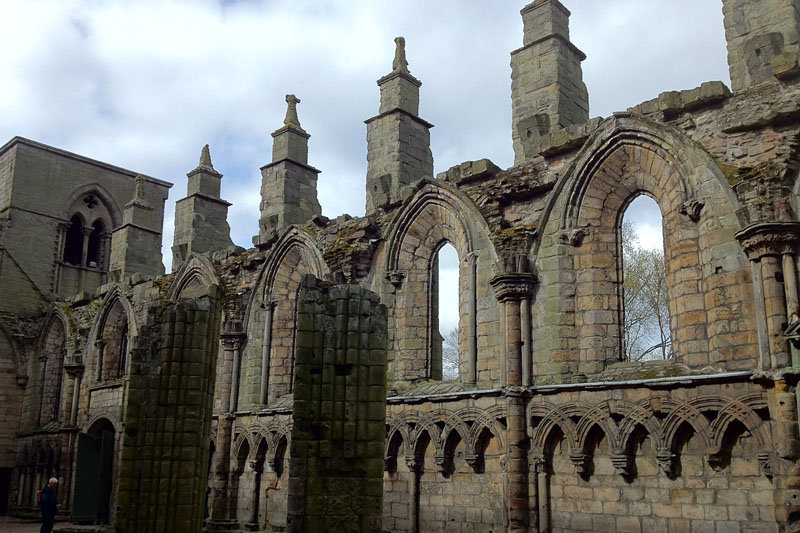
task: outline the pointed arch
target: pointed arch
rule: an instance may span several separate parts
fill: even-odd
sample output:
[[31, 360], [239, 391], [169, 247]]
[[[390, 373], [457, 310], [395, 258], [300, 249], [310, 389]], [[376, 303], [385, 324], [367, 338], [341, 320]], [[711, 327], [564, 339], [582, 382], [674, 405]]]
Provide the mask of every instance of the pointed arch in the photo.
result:
[[[715, 327], [714, 303], [705, 301], [704, 295], [711, 286], [730, 285], [729, 271], [744, 269], [747, 265], [743, 254], [714, 269], [702, 268], [713, 258], [731, 255], [720, 247], [735, 241], [734, 235], [742, 226], [740, 203], [722, 171], [710, 156], [681, 132], [670, 126], [652, 123], [639, 116], [618, 116], [606, 120], [592, 135], [558, 181], [541, 218], [542, 238], [534, 243], [533, 257], [565, 256], [573, 266], [575, 274], [564, 275], [563, 262], [537, 261], [541, 284], [551, 287], [546, 298], [538, 301], [537, 306], [555, 305], [564, 312], [565, 323], [540, 327], [534, 335], [547, 337], [554, 332], [546, 329], [570, 327], [581, 340], [579, 348], [568, 355], [572, 360], [610, 362], [621, 360], [623, 328], [621, 237], [620, 232], [622, 214], [632, 199], [641, 194], [651, 197], [658, 205], [662, 215], [670, 318], [674, 354], [680, 360], [694, 366], [734, 357], [725, 329]], [[735, 296], [743, 300], [752, 297], [737, 284]], [[552, 349], [550, 354], [543, 354], [547, 361], [557, 355]], [[727, 222], [723, 225], [713, 222], [723, 218]], [[559, 303], [546, 302], [547, 297]], [[718, 337], [712, 340], [709, 331]]]
[[464, 355], [459, 365], [461, 381], [474, 382], [477, 378], [477, 343], [476, 328], [479, 321], [477, 301], [492, 298], [488, 284], [477, 284], [478, 271], [495, 268], [497, 257], [489, 238], [490, 231], [484, 218], [473, 201], [454, 187], [438, 181], [423, 180], [417, 192], [407, 200], [388, 228], [386, 244], [383, 251], [382, 272], [378, 268], [379, 281], [383, 277], [394, 286], [389, 303], [391, 311], [389, 332], [390, 354], [390, 370], [398, 380], [441, 379], [441, 339], [438, 329], [438, 302], [436, 262], [439, 250], [447, 243], [453, 246], [459, 258], [459, 353]]
[[119, 379], [127, 374], [129, 362], [129, 351], [133, 339], [137, 334], [138, 329], [133, 308], [120, 285], [115, 284], [105, 295], [89, 337], [90, 341], [88, 346], [87, 371], [96, 381], [106, 381]]
[[189, 288], [197, 286], [206, 286], [219, 285], [220, 281], [212, 264], [207, 256], [191, 253], [176, 272], [174, 279], [167, 294], [167, 299], [174, 301], [180, 299], [183, 291]]
[[[83, 199], [90, 195], [95, 196], [103, 205], [108, 212], [111, 229], [119, 227], [122, 223], [122, 210], [112, 194], [100, 183], [89, 183], [76, 188], [63, 204], [63, 209], [61, 213], [62, 218], [66, 220], [70, 218], [74, 212], [88, 212], [79, 206], [84, 203]], [[90, 216], [83, 216], [85, 222]], [[94, 207], [90, 208], [87, 203], [86, 208], [94, 209]]]
[[269, 252], [256, 280], [252, 297], [248, 303], [244, 319], [248, 333], [248, 342], [244, 350], [242, 376], [250, 376], [241, 382], [250, 388], [245, 397], [259, 398], [261, 404], [271, 403], [279, 397], [291, 392], [295, 333], [296, 301], [303, 274], [312, 274], [320, 279], [329, 276], [329, 271], [313, 237], [305, 227], [290, 226], [282, 235]]
[[36, 359], [30, 362], [38, 368], [34, 375], [38, 375], [39, 393], [39, 406], [37, 418], [37, 424], [43, 425], [53, 421], [59, 420], [62, 415], [64, 372], [63, 368], [67, 353], [69, 339], [74, 336], [74, 329], [63, 310], [57, 305], [51, 308], [45, 320], [44, 326], [37, 342]]

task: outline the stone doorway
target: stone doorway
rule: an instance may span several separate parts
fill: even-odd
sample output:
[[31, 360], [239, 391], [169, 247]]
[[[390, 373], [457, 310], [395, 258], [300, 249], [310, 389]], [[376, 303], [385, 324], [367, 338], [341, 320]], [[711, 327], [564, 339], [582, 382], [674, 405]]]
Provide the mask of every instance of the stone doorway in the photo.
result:
[[94, 423], [87, 433], [79, 433], [76, 471], [73, 503], [72, 522], [82, 524], [110, 524], [110, 504], [112, 489], [112, 476], [114, 452], [115, 431], [111, 422], [106, 419], [101, 419]]

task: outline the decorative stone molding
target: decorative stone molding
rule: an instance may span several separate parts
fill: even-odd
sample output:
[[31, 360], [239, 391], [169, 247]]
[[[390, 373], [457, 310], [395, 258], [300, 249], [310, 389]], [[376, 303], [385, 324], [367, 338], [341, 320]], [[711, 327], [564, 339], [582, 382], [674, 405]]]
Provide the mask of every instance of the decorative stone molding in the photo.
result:
[[575, 468], [575, 472], [580, 475], [583, 475], [587, 473], [587, 467], [588, 463], [589, 455], [585, 453], [580, 449], [574, 449], [570, 451], [569, 458]]
[[681, 203], [678, 209], [679, 213], [687, 216], [690, 220], [694, 222], [698, 222], [700, 217], [700, 213], [705, 204], [702, 202], [695, 199], [691, 199]]
[[384, 471], [391, 473], [396, 472], [397, 468], [397, 458], [394, 456], [384, 456]]
[[618, 452], [611, 455], [611, 462], [618, 474], [624, 477], [631, 477], [633, 474], [633, 464], [632, 457], [628, 453], [624, 452]]
[[750, 260], [757, 260], [766, 255], [773, 255], [794, 254], [797, 249], [798, 241], [800, 237], [800, 223], [763, 223], [752, 225], [735, 234], [745, 252]]
[[676, 475], [676, 471], [675, 464], [676, 454], [672, 453], [669, 449], [662, 448], [657, 450], [656, 459], [657, 464], [664, 474], [671, 478]]
[[759, 464], [759, 468], [761, 475], [769, 478], [773, 476], [773, 472], [771, 462], [771, 455], [765, 452], [757, 453], [757, 457]]
[[520, 300], [531, 296], [537, 277], [531, 273], [514, 273], [510, 274], [501, 274], [493, 278], [490, 283], [494, 290], [497, 300], [502, 302], [508, 300]]
[[484, 463], [482, 455], [474, 454], [467, 454], [463, 457], [465, 461], [475, 473], [482, 473], [484, 468]]
[[424, 466], [424, 460], [413, 456], [406, 456], [405, 460], [407, 467], [410, 472], [417, 472], [421, 471]]
[[441, 453], [437, 453], [434, 458], [435, 463], [437, 467], [437, 471], [443, 475], [447, 475], [453, 471], [453, 465], [452, 458]]

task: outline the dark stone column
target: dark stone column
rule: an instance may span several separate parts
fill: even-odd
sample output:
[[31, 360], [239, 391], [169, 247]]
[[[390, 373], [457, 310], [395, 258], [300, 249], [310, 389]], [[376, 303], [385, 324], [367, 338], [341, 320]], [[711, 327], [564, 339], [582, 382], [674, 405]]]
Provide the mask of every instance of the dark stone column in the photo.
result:
[[329, 286], [306, 274], [302, 280], [298, 303], [293, 399], [293, 415], [287, 519], [287, 531], [291, 533], [326, 531], [382, 531], [386, 393], [386, 346], [387, 312], [376, 294], [356, 285]]

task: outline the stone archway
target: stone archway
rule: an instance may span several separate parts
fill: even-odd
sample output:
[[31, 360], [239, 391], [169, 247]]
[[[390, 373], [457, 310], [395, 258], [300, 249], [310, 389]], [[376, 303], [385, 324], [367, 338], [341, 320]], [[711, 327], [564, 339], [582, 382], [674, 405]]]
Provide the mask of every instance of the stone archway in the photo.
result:
[[114, 458], [115, 438], [116, 433], [113, 425], [108, 419], [102, 418], [94, 422], [86, 433], [78, 433], [78, 451], [73, 498], [72, 521], [76, 523], [111, 523], [111, 510], [112, 480]]

